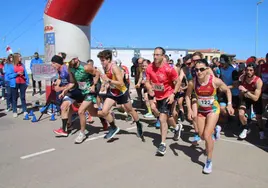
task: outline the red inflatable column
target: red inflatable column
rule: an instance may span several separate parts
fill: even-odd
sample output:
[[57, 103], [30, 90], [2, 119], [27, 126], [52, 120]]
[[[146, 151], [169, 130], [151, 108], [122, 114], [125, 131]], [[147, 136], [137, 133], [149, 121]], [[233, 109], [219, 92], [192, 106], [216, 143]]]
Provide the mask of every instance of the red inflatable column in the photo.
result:
[[[50, 62], [51, 57], [55, 54], [60, 52], [64, 52], [71, 56], [76, 55], [81, 59], [79, 60], [85, 61], [90, 58], [90, 24], [104, 1], [102, 0], [48, 0], [44, 13], [45, 42], [45, 50], [46, 62]], [[47, 29], [51, 29], [48, 31]]]

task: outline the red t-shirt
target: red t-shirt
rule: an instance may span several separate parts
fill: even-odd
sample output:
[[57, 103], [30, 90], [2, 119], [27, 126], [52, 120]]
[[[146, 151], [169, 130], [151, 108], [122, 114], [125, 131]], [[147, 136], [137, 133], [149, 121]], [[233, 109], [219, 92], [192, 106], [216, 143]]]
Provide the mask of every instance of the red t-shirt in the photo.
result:
[[3, 76], [2, 72], [3, 74], [4, 65], [2, 64], [0, 64], [0, 76]]
[[157, 100], [162, 100], [168, 97], [173, 93], [174, 89], [174, 85], [173, 81], [175, 81], [178, 77], [178, 75], [174, 68], [170, 67], [167, 63], [163, 63], [161, 67], [156, 67], [154, 63], [152, 63], [147, 67], [146, 72], [146, 78], [152, 85], [153, 89], [155, 93], [155, 96]]
[[[26, 79], [24, 75], [18, 75], [16, 78], [16, 83], [19, 84], [25, 84], [26, 83]], [[14, 65], [14, 71], [15, 73], [22, 72], [24, 73], [24, 66], [23, 68], [22, 64], [18, 63], [20, 64]]]

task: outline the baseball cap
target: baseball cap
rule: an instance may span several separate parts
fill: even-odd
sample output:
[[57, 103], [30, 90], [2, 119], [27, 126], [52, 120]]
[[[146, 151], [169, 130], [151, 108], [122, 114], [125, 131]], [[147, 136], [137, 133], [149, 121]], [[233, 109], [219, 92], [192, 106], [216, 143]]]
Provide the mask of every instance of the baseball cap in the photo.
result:
[[57, 55], [54, 55], [51, 60], [51, 62], [57, 63], [58, 64], [63, 65], [63, 58]]

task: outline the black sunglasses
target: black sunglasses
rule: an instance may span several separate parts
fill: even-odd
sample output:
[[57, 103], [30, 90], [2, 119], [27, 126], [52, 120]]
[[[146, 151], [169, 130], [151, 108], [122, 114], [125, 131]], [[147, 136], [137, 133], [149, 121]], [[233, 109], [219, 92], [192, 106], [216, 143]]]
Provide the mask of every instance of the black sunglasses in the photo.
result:
[[208, 68], [199, 68], [201, 69], [195, 68], [195, 72], [200, 72], [198, 71], [202, 72], [206, 70]]

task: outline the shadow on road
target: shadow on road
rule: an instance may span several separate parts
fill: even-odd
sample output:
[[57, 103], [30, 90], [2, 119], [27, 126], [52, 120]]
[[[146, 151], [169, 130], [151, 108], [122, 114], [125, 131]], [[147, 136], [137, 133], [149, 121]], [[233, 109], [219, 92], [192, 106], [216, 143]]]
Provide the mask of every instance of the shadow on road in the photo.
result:
[[199, 157], [203, 154], [204, 154], [205, 150], [204, 151], [201, 147], [191, 146], [190, 147], [188, 146], [179, 145], [178, 143], [172, 143], [174, 144], [170, 144], [170, 148], [173, 152], [175, 156], [178, 156], [177, 150], [181, 151], [190, 158], [191, 158], [191, 161], [203, 167], [205, 164], [203, 162], [199, 161]]

